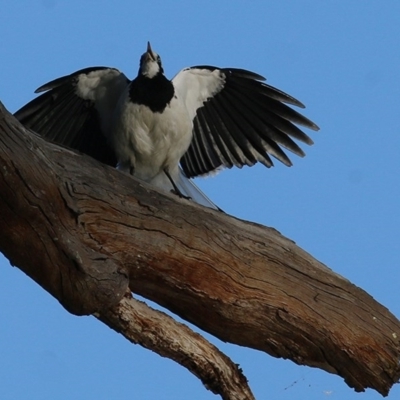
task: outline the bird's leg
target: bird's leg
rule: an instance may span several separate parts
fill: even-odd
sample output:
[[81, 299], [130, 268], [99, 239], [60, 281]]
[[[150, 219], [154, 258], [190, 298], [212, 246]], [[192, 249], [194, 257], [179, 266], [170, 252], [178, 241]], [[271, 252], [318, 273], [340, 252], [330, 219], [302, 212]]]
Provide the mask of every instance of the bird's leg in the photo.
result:
[[164, 168], [164, 171], [166, 175], [170, 181], [174, 189], [171, 191], [180, 197], [183, 198], [190, 200], [191, 200], [191, 197], [185, 196], [179, 189], [172, 178], [167, 168]]
[[135, 170], [133, 166], [131, 165], [129, 169], [130, 176], [131, 174], [133, 177], [134, 173], [134, 169]]

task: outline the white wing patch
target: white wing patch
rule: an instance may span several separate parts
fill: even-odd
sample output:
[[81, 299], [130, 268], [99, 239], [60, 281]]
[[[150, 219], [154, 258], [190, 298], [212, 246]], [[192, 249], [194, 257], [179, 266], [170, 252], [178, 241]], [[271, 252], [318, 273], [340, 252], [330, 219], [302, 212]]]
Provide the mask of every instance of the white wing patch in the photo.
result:
[[113, 80], [115, 76], [120, 75], [120, 72], [113, 69], [102, 69], [93, 71], [87, 74], [81, 74], [78, 76], [78, 80], [76, 88], [76, 94], [80, 97], [86, 100], [92, 100], [94, 103], [100, 96], [104, 96], [104, 86], [110, 79]]
[[98, 113], [100, 120], [102, 132], [109, 138], [110, 134], [112, 116], [119, 99], [129, 83], [127, 77], [119, 71], [115, 69], [109, 68], [110, 69], [105, 69], [93, 71], [87, 74], [83, 74], [79, 75], [76, 90], [76, 94], [85, 100], [89, 100], [93, 102]]
[[217, 69], [213, 70], [193, 68], [191, 69], [187, 68], [180, 71], [172, 80], [176, 93], [184, 103], [192, 120], [195, 118], [197, 109], [203, 106], [204, 102], [218, 93], [222, 90], [225, 84], [225, 76], [221, 70]]

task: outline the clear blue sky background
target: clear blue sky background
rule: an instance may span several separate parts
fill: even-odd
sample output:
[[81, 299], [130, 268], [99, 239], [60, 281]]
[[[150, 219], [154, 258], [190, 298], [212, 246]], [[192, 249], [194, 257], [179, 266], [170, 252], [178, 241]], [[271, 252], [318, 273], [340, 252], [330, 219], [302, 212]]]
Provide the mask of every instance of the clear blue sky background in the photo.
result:
[[[400, 317], [399, 269], [400, 133], [399, 109], [400, 87], [400, 1], [319, 1], [246, 1], [228, 0], [173, 2], [169, 1], [39, 0], [2, 2], [0, 18], [0, 99], [11, 112], [33, 98], [33, 90], [47, 81], [87, 66], [102, 65], [118, 67], [133, 79], [137, 72], [139, 57], [144, 51], [148, 39], [162, 57], [166, 73], [170, 77], [186, 66], [205, 64], [246, 68], [267, 76], [269, 83], [293, 95], [308, 105], [304, 113], [321, 127], [321, 132], [311, 133], [316, 145], [306, 149], [307, 158], [293, 158], [294, 168], [279, 165], [269, 170], [261, 166], [221, 172], [217, 177], [196, 181], [215, 203], [232, 215], [276, 228], [318, 259], [368, 292]], [[180, 366], [128, 342], [92, 317], [76, 317], [69, 314], [48, 294], [16, 268], [11, 268], [5, 258], [0, 260], [0, 399], [7, 399], [195, 399], [203, 400], [217, 398], [205, 389], [197, 379]], [[360, 394], [354, 392], [337, 376], [273, 358], [266, 354], [212, 340], [243, 368], [258, 399], [323, 399], [374, 400], [382, 397], [371, 390]], [[400, 399], [400, 388], [397, 384], [389, 395], [390, 400]]]

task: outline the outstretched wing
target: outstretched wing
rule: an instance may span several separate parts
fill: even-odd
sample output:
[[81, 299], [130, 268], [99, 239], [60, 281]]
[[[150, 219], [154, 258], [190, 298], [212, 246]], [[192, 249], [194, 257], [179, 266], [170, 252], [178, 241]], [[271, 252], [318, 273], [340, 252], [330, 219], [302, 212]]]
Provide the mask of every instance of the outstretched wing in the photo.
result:
[[24, 106], [14, 114], [21, 123], [49, 140], [69, 147], [89, 155], [103, 163], [116, 166], [117, 161], [114, 152], [107, 139], [109, 134], [112, 115], [119, 98], [130, 82], [126, 76], [116, 69], [105, 67], [92, 67], [77, 71], [71, 74], [54, 80], [38, 88], [34, 93], [46, 92]]
[[292, 138], [310, 145], [314, 142], [295, 125], [301, 125], [313, 130], [319, 130], [318, 126], [285, 104], [288, 104], [304, 108], [303, 104], [294, 98], [279, 90], [262, 82], [265, 78], [252, 72], [240, 69], [228, 68], [221, 69], [210, 66], [197, 66], [180, 71], [172, 81], [179, 96], [184, 99], [186, 106], [194, 121], [193, 137], [190, 147], [181, 160], [181, 165], [187, 176], [192, 177], [206, 174], [220, 167], [230, 168], [234, 166], [253, 165], [258, 161], [269, 167], [273, 165], [270, 155], [289, 166], [291, 162], [281, 147], [301, 156], [305, 154]]

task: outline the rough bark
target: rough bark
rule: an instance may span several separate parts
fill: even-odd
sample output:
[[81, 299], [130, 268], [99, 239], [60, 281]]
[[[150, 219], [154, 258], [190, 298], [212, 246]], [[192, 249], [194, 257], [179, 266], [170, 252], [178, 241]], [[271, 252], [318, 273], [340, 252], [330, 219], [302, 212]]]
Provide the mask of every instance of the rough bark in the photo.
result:
[[139, 344], [148, 349], [156, 351], [159, 355], [173, 359], [185, 367], [200, 379], [207, 388], [215, 393], [220, 394], [223, 399], [240, 400], [253, 400], [254, 397], [240, 368], [225, 355], [201, 336], [164, 313], [152, 309], [144, 303], [132, 298], [129, 291], [126, 296], [114, 307], [107, 310], [103, 310], [101, 314], [96, 315], [100, 320], [124, 336], [133, 343]]
[[[14, 118], [1, 107], [0, 122], [0, 249], [9, 259], [60, 301], [67, 310], [78, 315], [96, 313], [100, 319], [127, 337], [182, 363], [182, 357], [168, 350], [168, 340], [150, 342], [146, 330], [130, 335], [129, 313], [124, 312], [126, 291], [130, 290], [154, 301], [223, 340], [264, 351], [276, 357], [288, 358], [299, 364], [317, 367], [342, 376], [348, 385], [360, 392], [370, 386], [385, 396], [400, 376], [400, 323], [391, 313], [366, 293], [332, 271], [273, 229], [239, 220], [222, 213], [206, 209], [172, 195], [160, 193], [124, 174], [100, 164], [89, 158], [51, 144], [22, 128]], [[216, 374], [211, 389], [226, 398], [247, 398], [233, 395], [238, 381], [247, 392], [245, 381], [238, 370], [230, 370], [227, 361], [224, 374]], [[209, 372], [194, 357], [192, 371], [209, 383]], [[163, 335], [167, 337], [168, 328], [160, 318]], [[184, 344], [180, 343], [180, 351], [185, 352]], [[143, 335], [142, 340], [135, 338], [135, 334]]]

